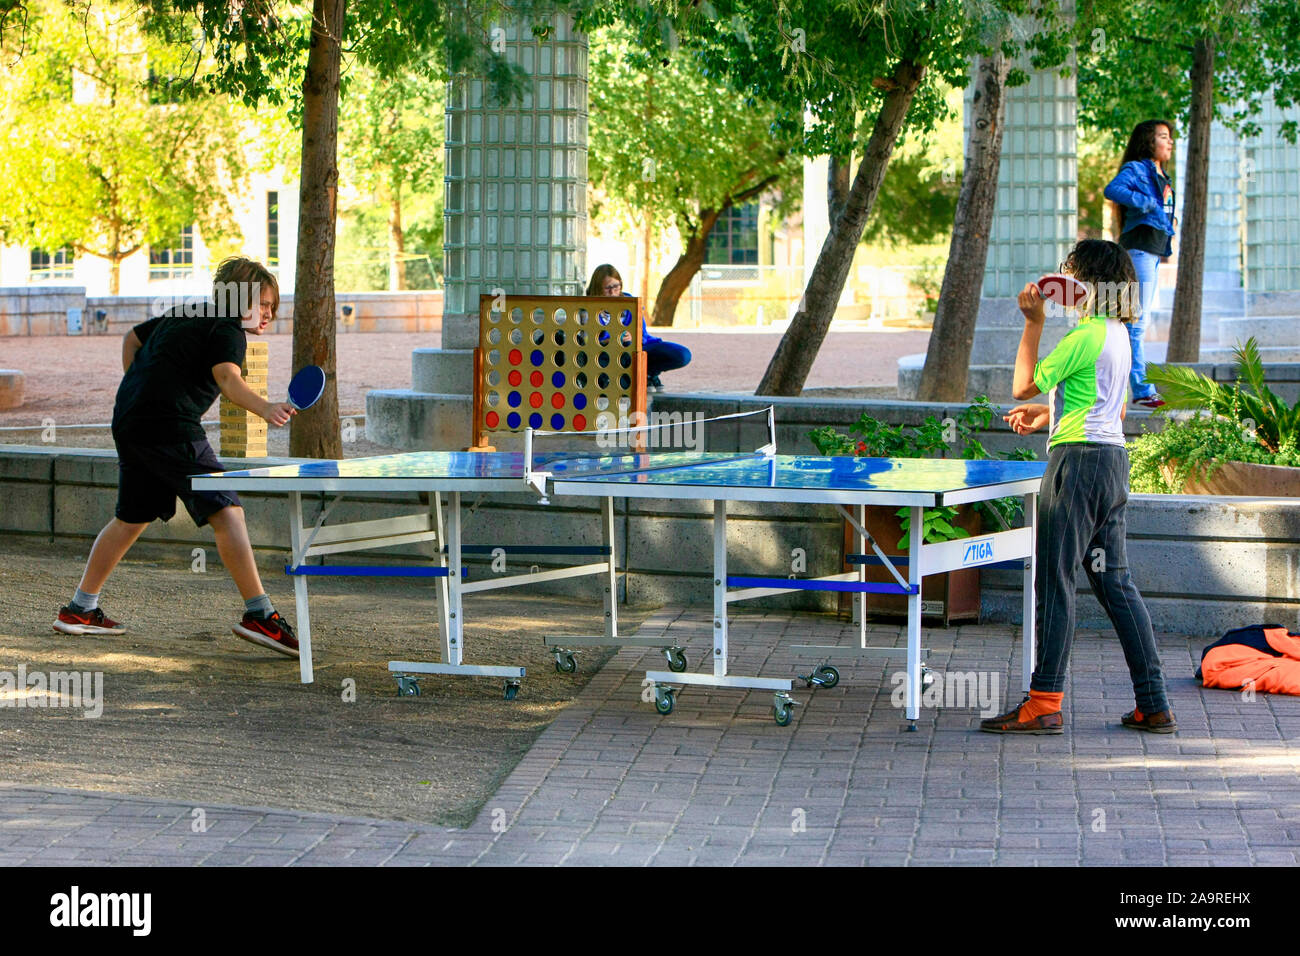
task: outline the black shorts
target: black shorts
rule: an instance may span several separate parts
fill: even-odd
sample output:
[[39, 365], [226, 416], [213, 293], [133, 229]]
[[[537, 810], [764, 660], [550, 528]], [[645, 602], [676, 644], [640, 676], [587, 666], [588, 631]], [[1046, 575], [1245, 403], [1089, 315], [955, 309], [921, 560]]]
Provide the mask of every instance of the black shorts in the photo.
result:
[[119, 461], [119, 491], [115, 514], [120, 521], [133, 524], [148, 523], [156, 519], [169, 520], [176, 513], [176, 498], [180, 499], [197, 526], [204, 526], [211, 515], [227, 507], [241, 504], [235, 492], [192, 491], [190, 480], [192, 475], [224, 471], [208, 441], [204, 439], [174, 444], [146, 445], [120, 441], [116, 442]]

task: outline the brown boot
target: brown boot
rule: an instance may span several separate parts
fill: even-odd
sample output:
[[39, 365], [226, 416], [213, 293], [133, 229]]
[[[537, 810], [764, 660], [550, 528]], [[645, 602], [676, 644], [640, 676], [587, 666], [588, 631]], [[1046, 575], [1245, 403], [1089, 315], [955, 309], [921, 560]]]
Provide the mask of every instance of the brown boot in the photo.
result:
[[1063, 717], [1060, 711], [1030, 718], [1023, 721], [1019, 718], [1022, 706], [1031, 699], [1027, 694], [1023, 701], [1006, 713], [980, 721], [980, 730], [986, 732], [1043, 735], [1063, 735]]
[[1150, 714], [1143, 714], [1140, 710], [1136, 709], [1122, 716], [1121, 721], [1122, 726], [1133, 729], [1154, 733], [1166, 734], [1173, 733], [1178, 729], [1175, 719], [1170, 710], [1165, 710]]

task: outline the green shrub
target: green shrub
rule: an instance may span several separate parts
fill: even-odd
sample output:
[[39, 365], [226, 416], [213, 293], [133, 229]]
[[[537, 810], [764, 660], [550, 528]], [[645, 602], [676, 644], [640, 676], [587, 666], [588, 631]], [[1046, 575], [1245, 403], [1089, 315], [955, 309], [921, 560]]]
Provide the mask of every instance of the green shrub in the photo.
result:
[[[1174, 494], [1180, 492], [1189, 476], [1195, 471], [1209, 478], [1222, 460], [1261, 464], [1300, 466], [1300, 456], [1293, 447], [1284, 452], [1275, 454], [1267, 450], [1253, 433], [1236, 421], [1198, 413], [1188, 420], [1168, 420], [1161, 431], [1142, 435], [1128, 445], [1131, 465], [1130, 484], [1132, 492]], [[1172, 481], [1166, 479], [1160, 466], [1178, 462]]]
[[[847, 435], [829, 426], [812, 430], [807, 435], [821, 454], [856, 457], [937, 458], [958, 457], [969, 461], [994, 458], [975, 437], [976, 431], [988, 429], [999, 409], [991, 404], [985, 396], [980, 396], [953, 420], [941, 421], [932, 414], [918, 427], [889, 425], [865, 413], [851, 426]], [[1022, 513], [1023, 501], [1018, 497], [1007, 497], [974, 504], [986, 525], [1009, 529]], [[927, 509], [924, 514], [924, 541], [931, 543], [968, 536], [966, 532], [951, 523], [957, 512], [953, 508]], [[1018, 448], [1000, 457], [1009, 460], [1033, 460], [1037, 457], [1031, 448]], [[906, 533], [899, 547], [906, 549]], [[899, 514], [906, 517], [909, 509], [900, 509]]]

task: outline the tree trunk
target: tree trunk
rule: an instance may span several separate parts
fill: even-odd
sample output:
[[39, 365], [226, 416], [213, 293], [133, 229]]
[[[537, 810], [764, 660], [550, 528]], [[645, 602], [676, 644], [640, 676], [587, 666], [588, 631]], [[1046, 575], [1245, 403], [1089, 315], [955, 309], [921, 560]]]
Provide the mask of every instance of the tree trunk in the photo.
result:
[[1216, 38], [1210, 35], [1198, 40], [1194, 47], [1191, 75], [1191, 93], [1188, 132], [1187, 166], [1183, 178], [1183, 213], [1179, 247], [1175, 297], [1168, 345], [1167, 362], [1199, 362], [1201, 334], [1202, 293], [1207, 222], [1210, 135], [1214, 100], [1214, 66]]
[[115, 256], [110, 257], [109, 294], [115, 296], [120, 294], [120, 266], [121, 260]]
[[1005, 115], [1005, 86], [1010, 64], [1001, 52], [979, 59], [962, 185], [958, 200], [948, 259], [917, 397], [921, 401], [961, 402], [965, 400], [970, 359], [986, 264], [990, 231], [995, 211]]
[[851, 156], [829, 156], [827, 183], [827, 197], [829, 228], [833, 230], [844, 210], [850, 190], [850, 172]]
[[389, 218], [389, 290], [394, 291], [407, 289], [404, 249], [404, 237], [401, 214], [400, 183], [390, 187]]
[[925, 70], [924, 64], [903, 59], [895, 70], [853, 183], [844, 211], [827, 236], [792, 323], [779, 344], [755, 394], [793, 396], [800, 393], [828, 329], [869, 215], [882, 182], [895, 144], [911, 103]]
[[654, 326], [671, 326], [674, 318], [677, 305], [695, 275], [703, 265], [707, 250], [707, 240], [718, 218], [729, 205], [717, 210], [701, 210], [700, 225], [696, 232], [688, 238], [685, 249], [663, 279], [656, 297], [650, 324]]
[[300, 206], [293, 322], [293, 369], [312, 364], [320, 366], [326, 374], [325, 391], [314, 407], [293, 417], [289, 450], [294, 457], [342, 458], [336, 375], [334, 264], [338, 172], [337, 159], [338, 108], [341, 43], [347, 0], [314, 0], [311, 38], [306, 74], [303, 84], [303, 140], [300, 179]]

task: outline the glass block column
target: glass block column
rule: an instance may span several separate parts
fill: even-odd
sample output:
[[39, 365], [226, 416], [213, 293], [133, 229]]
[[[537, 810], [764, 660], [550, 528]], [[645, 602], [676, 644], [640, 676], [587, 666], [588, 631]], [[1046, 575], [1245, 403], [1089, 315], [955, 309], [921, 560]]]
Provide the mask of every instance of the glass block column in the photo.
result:
[[1251, 294], [1300, 290], [1300, 146], [1288, 144], [1280, 135], [1283, 121], [1300, 119], [1300, 110], [1282, 111], [1269, 98], [1258, 121], [1262, 135], [1244, 142], [1243, 178], [1246, 201], [1245, 257], [1246, 287]]
[[983, 292], [985, 298], [1003, 298], [1017, 295], [1024, 285], [1046, 271], [1053, 271], [1077, 238], [1077, 112], [1075, 76], [1063, 78], [1053, 72], [1032, 72], [1029, 84], [1009, 90], [999, 180], [997, 205], [991, 231]]
[[[1240, 286], [1241, 261], [1242, 183], [1244, 167], [1241, 146], [1235, 133], [1218, 120], [1212, 123], [1208, 187], [1208, 200], [1205, 263], [1206, 274], [1235, 276], [1235, 286]], [[1180, 226], [1183, 220], [1182, 210], [1185, 192], [1179, 185], [1186, 182], [1186, 136], [1177, 139], [1175, 164], [1176, 212]]]
[[477, 343], [479, 295], [501, 288], [508, 294], [582, 294], [586, 285], [587, 90], [587, 39], [574, 31], [569, 16], [554, 16], [549, 36], [539, 41], [525, 23], [507, 23], [493, 28], [495, 48], [527, 74], [523, 96], [503, 106], [492, 101], [489, 82], [481, 76], [456, 75], [447, 86], [446, 140], [443, 346], [450, 349], [470, 349]]

